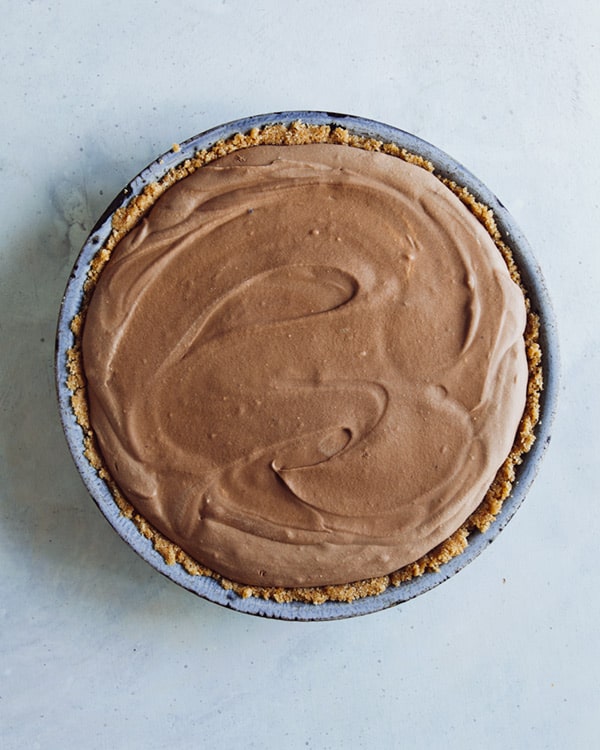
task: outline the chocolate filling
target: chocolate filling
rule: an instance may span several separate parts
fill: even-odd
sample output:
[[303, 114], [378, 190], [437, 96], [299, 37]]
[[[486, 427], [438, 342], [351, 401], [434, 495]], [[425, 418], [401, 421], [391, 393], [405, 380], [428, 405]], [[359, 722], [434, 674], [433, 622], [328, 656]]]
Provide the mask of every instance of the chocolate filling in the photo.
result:
[[333, 144], [257, 147], [235, 152], [204, 166], [166, 191], [143, 221], [118, 244], [97, 283], [86, 316], [82, 346], [91, 424], [108, 470], [127, 499], [154, 526], [196, 560], [231, 579], [252, 585], [294, 587], [344, 583], [389, 573], [418, 559], [457, 530], [478, 505], [511, 449], [525, 404], [528, 374], [523, 335], [526, 319], [525, 300], [488, 232], [451, 191], [426, 170], [388, 155]]

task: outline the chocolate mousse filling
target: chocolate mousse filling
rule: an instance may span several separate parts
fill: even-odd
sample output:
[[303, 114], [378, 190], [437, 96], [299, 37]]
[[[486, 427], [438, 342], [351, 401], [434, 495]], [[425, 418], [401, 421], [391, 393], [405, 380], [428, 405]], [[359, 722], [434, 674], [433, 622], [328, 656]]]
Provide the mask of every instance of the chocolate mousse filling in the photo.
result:
[[123, 507], [170, 561], [232, 580], [243, 595], [309, 587], [343, 599], [344, 587], [367, 578], [392, 584], [437, 565], [463, 548], [470, 528], [487, 526], [510, 489], [514, 468], [532, 441], [541, 377], [533, 320], [508, 252], [502, 253], [485, 209], [456, 187], [446, 185], [422, 163], [381, 152], [328, 142], [237, 148], [189, 172], [127, 221], [136, 224], [100, 255], [81, 316], [73, 328], [81, 334], [73, 357], [74, 405], [89, 436], [89, 451]]

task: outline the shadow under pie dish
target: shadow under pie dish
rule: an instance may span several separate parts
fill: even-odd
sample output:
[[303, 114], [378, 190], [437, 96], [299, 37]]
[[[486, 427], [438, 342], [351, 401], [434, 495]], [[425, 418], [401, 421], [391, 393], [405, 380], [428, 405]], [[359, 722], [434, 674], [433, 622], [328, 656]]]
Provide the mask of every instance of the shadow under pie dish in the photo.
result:
[[545, 445], [555, 398], [553, 320], [543, 282], [526, 242], [505, 209], [481, 183], [442, 152], [405, 132], [361, 118], [317, 112], [290, 112], [253, 117], [216, 128], [173, 148], [135, 178], [97, 223], [76, 264], [61, 309], [57, 345], [57, 383], [64, 430], [81, 475], [101, 510], [123, 538], [161, 572], [197, 594], [240, 611], [287, 619], [333, 619], [379, 610], [421, 594], [460, 569], [494, 538], [516, 510], [534, 475]]

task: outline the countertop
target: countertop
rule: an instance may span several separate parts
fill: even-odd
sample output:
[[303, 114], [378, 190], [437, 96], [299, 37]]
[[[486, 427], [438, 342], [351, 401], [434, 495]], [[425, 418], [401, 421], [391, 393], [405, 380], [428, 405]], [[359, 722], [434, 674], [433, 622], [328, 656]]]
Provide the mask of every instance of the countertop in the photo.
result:
[[[2, 748], [297, 748], [590, 748], [598, 745], [600, 597], [594, 566], [600, 522], [598, 369], [600, 365], [600, 256], [596, 232], [600, 219], [600, 5], [592, 1], [412, 3], [220, 2], [12, 2], [0, 0], [0, 213], [3, 239], [0, 248], [0, 741]], [[239, 615], [198, 598], [161, 576], [123, 543], [98, 512], [80, 480], [62, 434], [55, 397], [53, 355], [58, 310], [71, 267], [90, 230], [114, 196], [137, 172], [172, 145], [217, 124], [252, 114], [294, 109], [346, 112], [386, 122], [430, 141], [465, 165], [501, 198], [531, 243], [554, 303], [561, 346], [560, 402], [551, 444], [539, 474], [520, 510], [494, 544], [456, 576], [425, 595], [387, 611], [338, 622], [292, 623]]]

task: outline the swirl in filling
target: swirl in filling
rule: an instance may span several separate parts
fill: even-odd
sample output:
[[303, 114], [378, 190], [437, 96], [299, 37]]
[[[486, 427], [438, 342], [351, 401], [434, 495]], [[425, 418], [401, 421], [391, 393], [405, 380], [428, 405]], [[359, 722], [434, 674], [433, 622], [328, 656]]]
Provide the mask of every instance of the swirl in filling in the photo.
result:
[[257, 146], [217, 159], [176, 184], [159, 199], [148, 216], [117, 245], [96, 286], [86, 317], [82, 346], [91, 422], [106, 466], [130, 503], [161, 532], [199, 562], [236, 581], [253, 585], [293, 587], [343, 583], [389, 573], [415, 560], [449, 537], [475, 509], [511, 448], [524, 407], [528, 374], [523, 337], [526, 317], [524, 299], [488, 233], [458, 198], [428, 171], [391, 156], [348, 147], [321, 145]]

